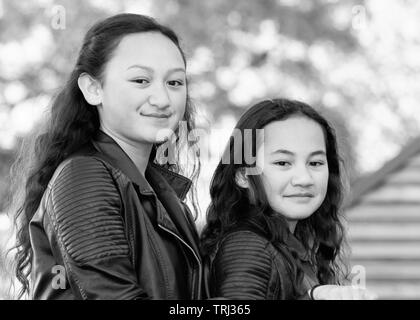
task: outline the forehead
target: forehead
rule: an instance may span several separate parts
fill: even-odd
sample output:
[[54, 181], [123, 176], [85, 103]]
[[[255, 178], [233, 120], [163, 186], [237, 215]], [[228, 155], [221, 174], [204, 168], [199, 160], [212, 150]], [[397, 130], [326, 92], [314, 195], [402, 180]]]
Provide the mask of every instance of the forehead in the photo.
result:
[[109, 62], [109, 65], [115, 68], [124, 69], [136, 64], [151, 67], [155, 69], [158, 68], [166, 69], [173, 68], [185, 68], [184, 61], [179, 49], [169, 38], [158, 32], [145, 32], [141, 33], [134, 33], [123, 37], [113, 53], [112, 57]]
[[281, 149], [287, 150], [298, 154], [301, 153], [309, 153], [320, 150], [326, 151], [324, 132], [321, 126], [315, 121], [305, 117], [293, 117], [285, 120], [272, 122], [264, 127], [264, 145], [265, 151], [269, 153]]

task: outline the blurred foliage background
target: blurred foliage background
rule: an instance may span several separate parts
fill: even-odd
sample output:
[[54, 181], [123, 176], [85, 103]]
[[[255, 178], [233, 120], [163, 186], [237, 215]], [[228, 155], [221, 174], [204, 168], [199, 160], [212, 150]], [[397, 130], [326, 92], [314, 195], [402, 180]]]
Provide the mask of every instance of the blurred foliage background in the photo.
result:
[[[318, 108], [333, 122], [339, 137], [340, 148], [347, 165], [350, 180], [380, 167], [386, 161], [396, 155], [403, 145], [420, 133], [420, 32], [420, 2], [413, 0], [382, 1], [378, 0], [267, 0], [251, 1], [231, 0], [227, 1], [173, 0], [37, 0], [0, 0], [0, 266], [0, 297], [6, 297], [7, 284], [1, 245], [6, 243], [10, 222], [4, 214], [8, 171], [19, 142], [45, 114], [52, 96], [62, 85], [73, 66], [85, 32], [95, 21], [120, 12], [130, 12], [150, 15], [177, 31], [187, 54], [191, 96], [198, 110], [198, 126], [212, 132], [208, 141], [212, 155], [220, 153], [230, 131], [241, 113], [255, 102], [264, 98], [285, 97], [304, 101]], [[216, 162], [204, 163], [199, 185], [201, 207], [203, 215], [208, 203], [207, 187]], [[202, 215], [197, 222], [200, 228], [204, 220]]]

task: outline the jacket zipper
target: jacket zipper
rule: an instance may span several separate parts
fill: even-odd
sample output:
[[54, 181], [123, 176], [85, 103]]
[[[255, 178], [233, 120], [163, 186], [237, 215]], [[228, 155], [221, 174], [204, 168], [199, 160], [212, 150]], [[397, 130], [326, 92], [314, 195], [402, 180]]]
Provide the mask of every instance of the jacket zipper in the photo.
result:
[[183, 239], [173, 232], [165, 227], [159, 224], [158, 225], [159, 227], [167, 232], [171, 234], [184, 244], [193, 254], [196, 259], [198, 263], [199, 268], [198, 283], [198, 296], [197, 298], [201, 296], [201, 278], [202, 270], [201, 263], [199, 258], [194, 251]]

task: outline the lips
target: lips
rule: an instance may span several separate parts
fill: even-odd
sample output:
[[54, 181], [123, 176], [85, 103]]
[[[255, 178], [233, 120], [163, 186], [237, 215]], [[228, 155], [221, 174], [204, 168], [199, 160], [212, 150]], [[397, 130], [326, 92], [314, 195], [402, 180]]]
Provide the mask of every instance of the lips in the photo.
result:
[[171, 115], [172, 114], [160, 113], [150, 113], [144, 114], [146, 113], [141, 113], [141, 115], [148, 117], [160, 118], [161, 119], [169, 118]]
[[295, 194], [285, 195], [285, 197], [295, 198], [299, 198], [310, 197], [310, 198], [314, 197], [314, 195], [310, 193], [297, 193], [299, 194]]

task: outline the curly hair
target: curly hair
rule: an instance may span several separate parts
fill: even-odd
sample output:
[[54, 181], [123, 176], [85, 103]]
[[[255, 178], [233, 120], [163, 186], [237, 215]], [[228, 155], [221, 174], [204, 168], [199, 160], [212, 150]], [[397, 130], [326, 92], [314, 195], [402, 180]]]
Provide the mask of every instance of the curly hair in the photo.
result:
[[[86, 73], [97, 79], [102, 80], [107, 62], [112, 58], [113, 53], [124, 36], [135, 33], [150, 32], [159, 32], [172, 41], [178, 48], [186, 66], [186, 59], [178, 38], [174, 31], [147, 16], [132, 14], [118, 14], [98, 22], [91, 27], [86, 34], [75, 66], [66, 84], [52, 101], [51, 112], [43, 130], [35, 135], [28, 137], [23, 143], [11, 171], [12, 185], [9, 200], [10, 211], [14, 216], [16, 232], [16, 246], [12, 249], [16, 250], [16, 266], [15, 275], [22, 285], [18, 297], [21, 298], [24, 294], [29, 292], [29, 277], [31, 272], [32, 252], [29, 234], [29, 224], [39, 205], [48, 183], [57, 167], [61, 162], [94, 139], [100, 128], [99, 114], [97, 108], [92, 108], [85, 100], [77, 84], [80, 75]], [[187, 93], [187, 103], [183, 119], [187, 124], [188, 133], [194, 129], [194, 110]], [[189, 176], [194, 182], [197, 178], [200, 170], [200, 162], [197, 154], [193, 154], [193, 160], [194, 164]], [[196, 191], [193, 187], [189, 195], [197, 216], [198, 206], [197, 202]], [[179, 163], [174, 163], [164, 165], [170, 170], [183, 173]], [[156, 155], [158, 146], [154, 144], [149, 161], [158, 162]], [[181, 147], [193, 143], [189, 141], [179, 141]], [[178, 152], [178, 162], [180, 149]]]
[[[201, 246], [206, 260], [212, 254], [223, 237], [230, 231], [244, 224], [265, 235], [284, 255], [295, 287], [304, 275], [297, 262], [292, 247], [285, 251], [285, 241], [288, 231], [286, 220], [282, 216], [275, 213], [269, 206], [260, 175], [248, 175], [249, 189], [240, 188], [235, 181], [236, 171], [255, 167], [255, 160], [250, 163], [246, 163], [246, 152], [251, 152], [255, 156], [259, 139], [256, 131], [275, 121], [284, 120], [292, 116], [299, 116], [308, 118], [318, 123], [324, 132], [329, 173], [329, 177], [326, 197], [319, 208], [309, 217], [298, 222], [295, 231], [295, 236], [299, 239], [310, 254], [312, 262], [317, 266], [317, 276], [321, 284], [338, 284], [346, 273], [346, 267], [343, 261], [342, 247], [345, 241], [343, 225], [341, 221], [340, 208], [343, 196], [343, 184], [341, 172], [342, 161], [339, 156], [337, 148], [335, 132], [326, 120], [314, 109], [308, 105], [301, 102], [283, 99], [275, 99], [260, 102], [253, 106], [243, 114], [237, 124], [224, 152], [222, 159], [219, 163], [212, 178], [210, 189], [211, 202], [207, 212], [207, 223], [201, 235]], [[252, 139], [242, 139], [241, 146], [235, 141], [235, 135], [241, 133], [243, 138], [247, 129], [252, 131]]]

